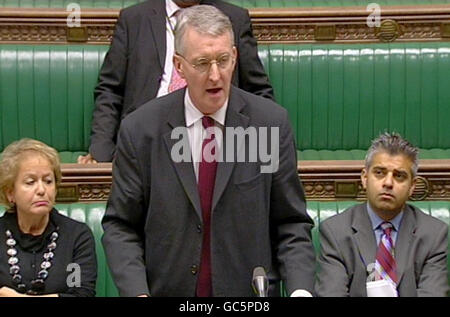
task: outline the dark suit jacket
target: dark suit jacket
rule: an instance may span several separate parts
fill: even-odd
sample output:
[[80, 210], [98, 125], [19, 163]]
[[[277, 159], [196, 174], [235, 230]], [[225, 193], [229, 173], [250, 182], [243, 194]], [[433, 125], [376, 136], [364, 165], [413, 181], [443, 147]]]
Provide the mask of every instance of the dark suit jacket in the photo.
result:
[[[104, 231], [103, 242], [111, 271], [121, 295], [132, 296], [148, 292], [153, 296], [195, 296], [198, 267], [200, 261], [202, 237], [202, 221], [200, 201], [192, 162], [174, 163], [171, 158], [171, 149], [179, 140], [171, 140], [172, 129], [185, 126], [184, 105], [184, 89], [163, 97], [152, 100], [125, 118], [119, 131], [117, 151], [113, 167], [113, 183], [103, 223]], [[315, 261], [310, 231], [314, 224], [306, 212], [304, 194], [297, 173], [295, 147], [286, 111], [268, 99], [232, 87], [225, 122], [225, 127], [279, 127], [280, 133], [279, 157], [281, 162], [276, 173], [260, 173], [261, 162], [219, 162], [214, 190], [212, 209], [211, 233], [212, 282], [214, 296], [253, 296], [251, 283], [253, 269], [258, 265], [275, 274], [279, 273], [285, 282], [288, 292], [299, 289], [313, 290]]]
[[[368, 214], [366, 203], [351, 207], [342, 213], [324, 221], [320, 226], [321, 253], [319, 259], [319, 268], [316, 291], [319, 296], [354, 296], [363, 297], [367, 296], [366, 287], [366, 282], [368, 275], [366, 268], [368, 264], [375, 263], [375, 257], [377, 249], [376, 240]], [[397, 274], [399, 279], [398, 288], [399, 296], [445, 296], [448, 290], [447, 269], [447, 246], [448, 226], [440, 220], [425, 214], [414, 206], [406, 205], [403, 217], [395, 245], [395, 256], [397, 264]]]
[[[116, 138], [121, 120], [127, 115], [146, 102], [156, 97], [164, 69], [166, 53], [166, 17], [164, 0], [151, 0], [122, 10], [117, 23], [110, 49], [105, 58], [99, 77], [99, 81], [95, 91], [95, 108], [93, 114], [90, 152], [97, 161], [112, 161], [115, 150]], [[273, 91], [257, 53], [257, 43], [253, 36], [248, 11], [228, 3], [218, 0], [205, 0], [200, 3], [214, 5], [228, 16], [232, 22], [235, 39], [235, 45], [238, 50], [239, 57], [233, 79], [233, 84], [247, 91], [273, 99]]]

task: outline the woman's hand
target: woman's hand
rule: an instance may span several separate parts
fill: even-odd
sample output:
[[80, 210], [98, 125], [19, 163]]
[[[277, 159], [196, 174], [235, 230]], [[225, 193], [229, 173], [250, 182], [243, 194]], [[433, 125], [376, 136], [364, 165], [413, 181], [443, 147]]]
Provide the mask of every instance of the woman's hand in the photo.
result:
[[59, 297], [59, 295], [57, 294], [35, 295], [30, 295], [22, 294], [17, 292], [13, 289], [8, 287], [1, 287], [0, 290], [0, 297]]
[[0, 297], [25, 297], [26, 295], [18, 293], [13, 289], [5, 286], [0, 288]]

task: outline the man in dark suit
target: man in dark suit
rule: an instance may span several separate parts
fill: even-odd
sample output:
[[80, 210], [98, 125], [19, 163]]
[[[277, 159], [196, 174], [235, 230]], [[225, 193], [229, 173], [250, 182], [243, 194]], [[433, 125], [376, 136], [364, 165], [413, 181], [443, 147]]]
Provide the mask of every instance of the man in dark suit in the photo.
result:
[[448, 225], [437, 219], [425, 214], [415, 207], [405, 203], [414, 190], [418, 166], [417, 149], [397, 134], [385, 133], [373, 141], [367, 155], [361, 178], [363, 186], [366, 190], [368, 202], [351, 207], [342, 213], [324, 221], [320, 226], [321, 253], [319, 259], [319, 268], [316, 291], [319, 296], [355, 296], [364, 297], [373, 292], [377, 286], [377, 291], [386, 290], [394, 296], [445, 296], [448, 290], [447, 271], [447, 245]]
[[273, 91], [257, 53], [257, 43], [253, 36], [248, 11], [220, 0], [151, 0], [123, 10], [121, 12], [110, 48], [100, 72], [98, 85], [95, 90], [95, 106], [92, 123], [91, 143], [88, 155], [79, 157], [78, 163], [108, 162], [112, 161], [115, 151], [117, 132], [122, 119], [141, 105], [152, 99], [167, 94], [172, 72], [173, 38], [173, 28], [176, 23], [176, 14], [179, 9], [197, 4], [206, 4], [215, 6], [227, 15], [232, 21], [236, 47], [238, 48], [239, 56], [233, 79], [233, 84], [249, 92], [273, 99]]
[[[263, 267], [270, 276], [281, 276], [288, 292], [306, 296], [312, 292], [314, 271], [314, 253], [310, 233], [313, 223], [306, 211], [304, 194], [296, 170], [297, 161], [294, 141], [286, 110], [269, 99], [254, 95], [232, 86], [232, 75], [237, 56], [231, 24], [228, 18], [214, 7], [199, 5], [182, 11], [176, 31], [174, 64], [181, 77], [186, 80], [188, 87], [148, 102], [124, 119], [119, 132], [117, 150], [113, 168], [113, 185], [103, 222], [104, 234], [103, 243], [114, 280], [122, 296], [252, 296], [252, 274], [255, 267]], [[258, 153], [271, 140], [271, 153], [278, 153], [267, 171], [267, 160], [246, 158], [238, 161], [240, 150], [263, 144], [254, 153]], [[240, 129], [250, 132], [233, 145], [234, 135], [228, 132]], [[250, 131], [264, 130], [268, 131], [267, 138], [254, 140]], [[180, 143], [187, 144], [187, 161], [178, 159], [186, 153], [177, 150]], [[182, 137], [173, 136], [181, 131]], [[206, 158], [209, 152], [213, 159]]]

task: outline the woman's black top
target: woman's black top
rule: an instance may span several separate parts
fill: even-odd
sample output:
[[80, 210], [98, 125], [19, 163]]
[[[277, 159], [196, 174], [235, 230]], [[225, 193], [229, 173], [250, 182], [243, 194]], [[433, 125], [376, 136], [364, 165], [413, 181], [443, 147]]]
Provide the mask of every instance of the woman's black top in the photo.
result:
[[15, 247], [23, 283], [26, 285], [27, 290], [31, 289], [31, 281], [36, 279], [43, 259], [43, 255], [47, 250], [51, 235], [56, 229], [58, 234], [56, 249], [53, 251], [54, 257], [51, 261], [52, 265], [48, 270], [48, 276], [45, 280], [45, 289], [41, 294], [57, 294], [61, 296], [95, 296], [95, 289], [97, 274], [97, 265], [94, 236], [87, 225], [60, 214], [54, 208], [50, 213], [50, 220], [43, 234], [39, 236], [34, 236], [21, 232], [18, 225], [16, 212], [12, 213], [6, 212], [0, 219], [0, 287], [6, 286], [18, 290], [17, 284], [13, 282], [8, 261], [10, 257], [7, 253], [8, 247], [6, 243], [7, 238], [6, 231], [9, 229], [17, 243]]

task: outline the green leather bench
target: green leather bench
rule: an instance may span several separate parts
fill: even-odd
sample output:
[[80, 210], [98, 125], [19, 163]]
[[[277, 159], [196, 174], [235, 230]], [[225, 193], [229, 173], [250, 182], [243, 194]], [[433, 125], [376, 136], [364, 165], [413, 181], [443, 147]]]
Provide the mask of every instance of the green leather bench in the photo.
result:
[[[357, 44], [345, 45], [275, 44], [259, 45], [259, 52], [275, 90], [276, 100], [288, 110], [296, 138], [300, 160], [362, 160], [371, 140], [384, 130], [396, 130], [421, 149], [420, 159], [450, 159], [450, 88], [450, 42], [431, 43]], [[33, 137], [54, 146], [61, 154], [63, 163], [76, 162], [76, 157], [88, 150], [93, 106], [93, 91], [103, 59], [108, 49], [108, 45], [40, 45], [0, 44], [0, 152], [11, 142], [23, 137]]]
[[[146, 0], [65, 0], [0, 0], [0, 6], [11, 7], [24, 7], [47, 8], [57, 8], [66, 7], [71, 3], [78, 3], [83, 8], [122, 8], [146, 1]], [[266, 7], [270, 8], [285, 7], [298, 7], [349, 6], [366, 6], [371, 1], [355, 0], [224, 0], [242, 7], [251, 8], [262, 8]], [[429, 4], [437, 4], [450, 3], [450, 0], [379, 0], [375, 2], [381, 5], [406, 5]]]
[[300, 160], [362, 160], [371, 140], [384, 130], [396, 130], [421, 149], [420, 159], [450, 158], [450, 125], [448, 121], [450, 115], [450, 42], [438, 43], [353, 44], [301, 45], [260, 45], [260, 54], [274, 88], [277, 101], [289, 111], [291, 121], [296, 137]]
[[[95, 239], [98, 264], [97, 296], [117, 296], [118, 292], [113, 282], [108, 269], [105, 256], [101, 242], [101, 238], [103, 231], [101, 225], [101, 220], [103, 216], [105, 208], [105, 203], [98, 204], [59, 204], [55, 206], [62, 213], [76, 220], [87, 223], [93, 232]], [[315, 223], [312, 233], [313, 242], [317, 255], [320, 251], [319, 234], [319, 228], [320, 222], [342, 211], [358, 202], [354, 201], [340, 201], [328, 202], [308, 201], [307, 207], [309, 216], [310, 215]], [[423, 211], [443, 221], [448, 224], [450, 229], [450, 202], [441, 202], [437, 201], [433, 202], [428, 201], [426, 202], [412, 202], [412, 204], [418, 207]], [[450, 284], [450, 256], [448, 259], [448, 276]], [[4, 208], [0, 206], [0, 215], [4, 213]], [[449, 255], [450, 253], [450, 242], [449, 244]]]
[[90, 130], [93, 107], [93, 90], [97, 82], [99, 70], [109, 46], [75, 45], [0, 45], [0, 152], [12, 141], [25, 137], [38, 139], [54, 147], [60, 152], [62, 161], [66, 163], [75, 162], [79, 154], [84, 154], [89, 146]]

